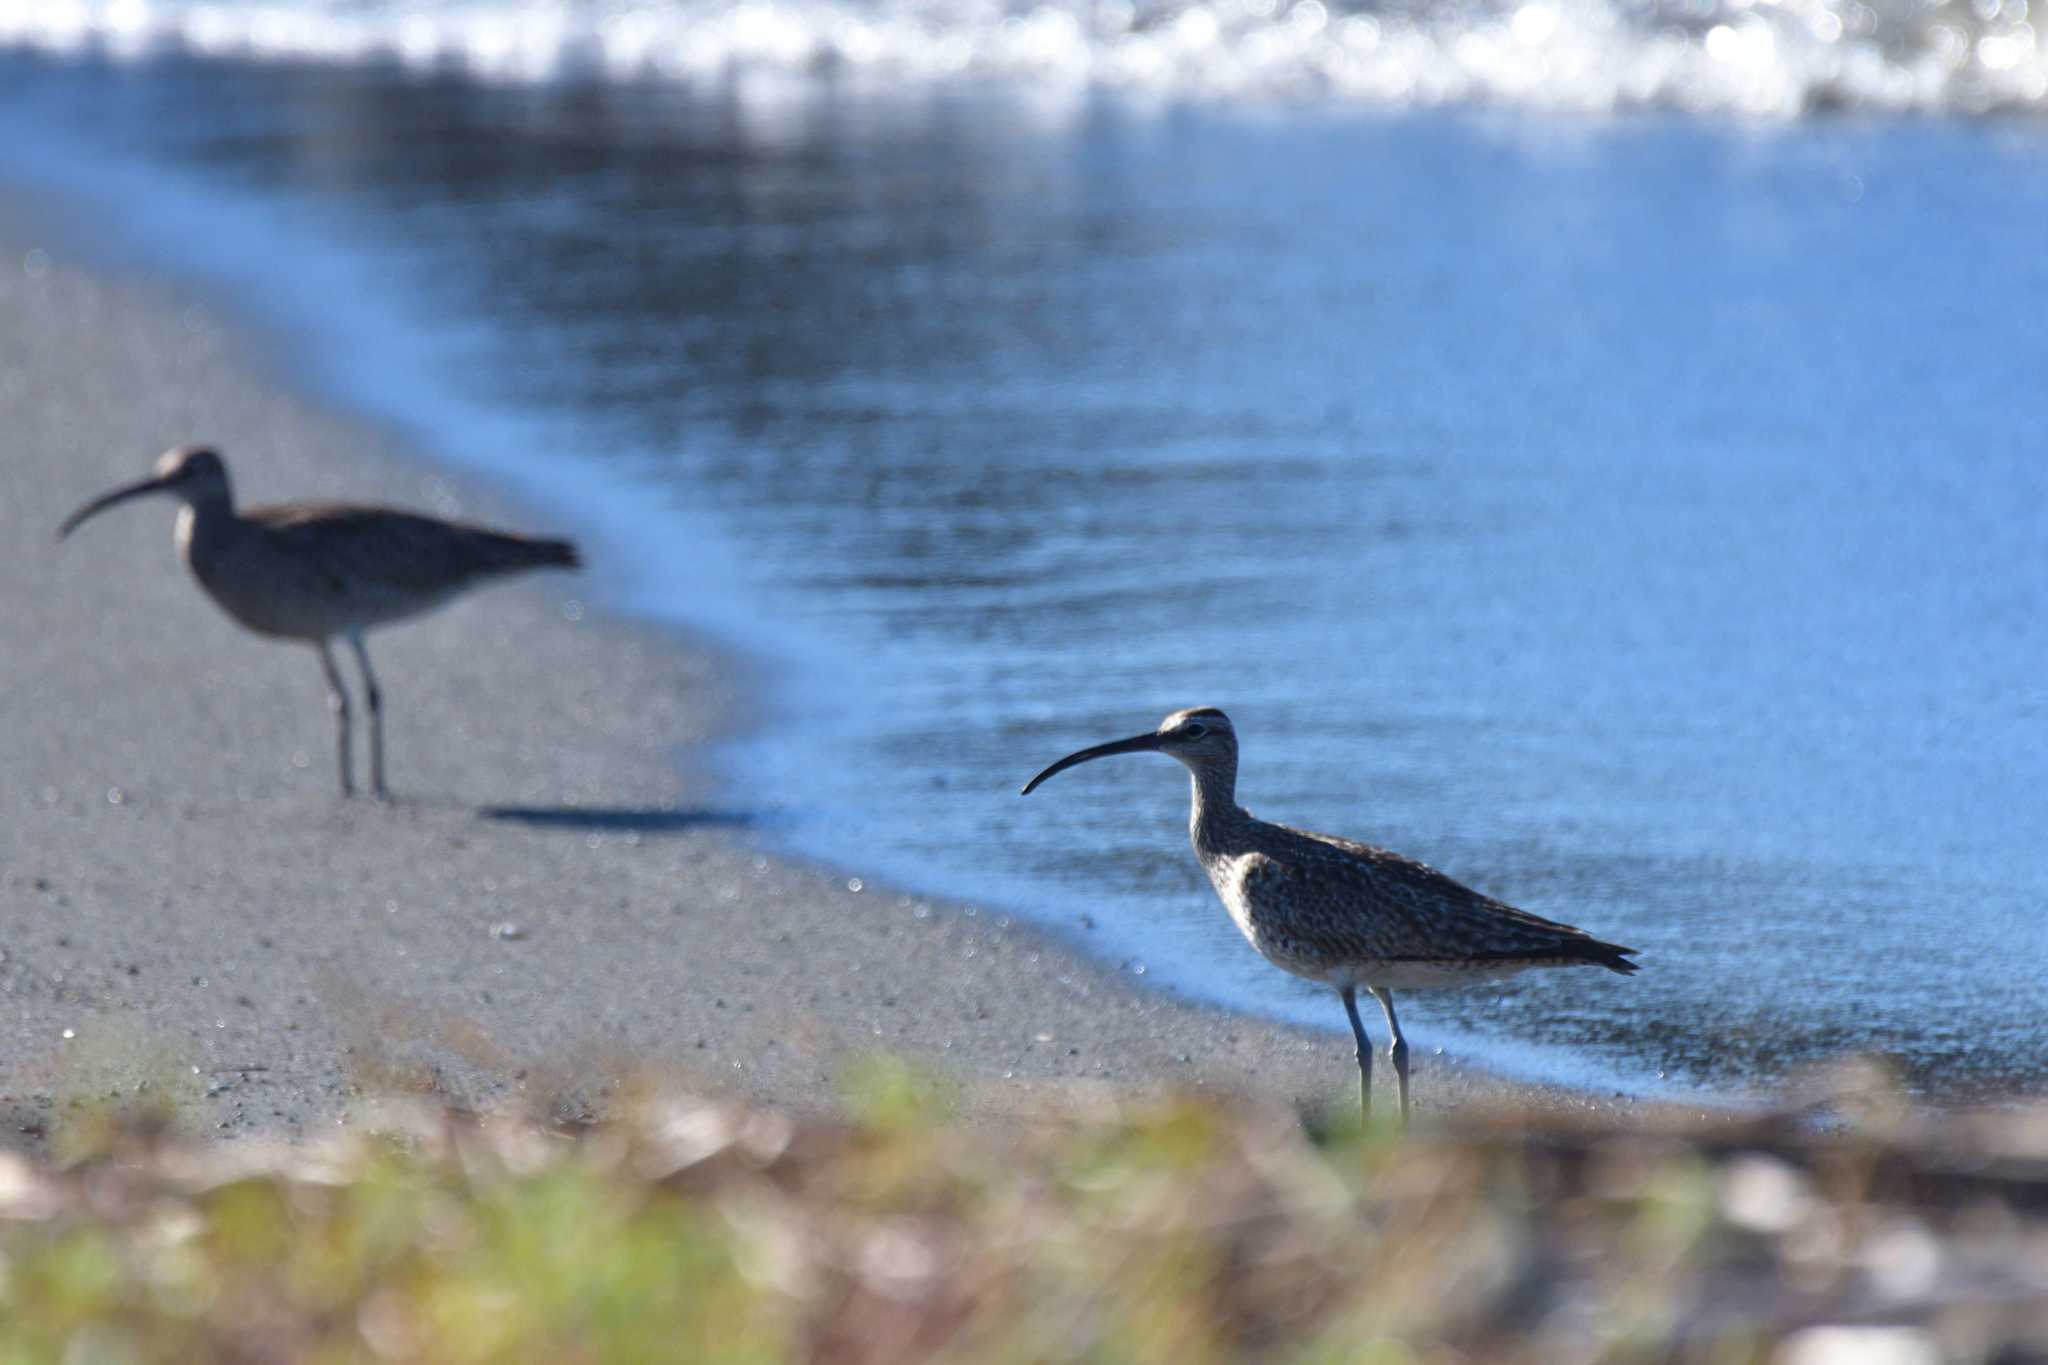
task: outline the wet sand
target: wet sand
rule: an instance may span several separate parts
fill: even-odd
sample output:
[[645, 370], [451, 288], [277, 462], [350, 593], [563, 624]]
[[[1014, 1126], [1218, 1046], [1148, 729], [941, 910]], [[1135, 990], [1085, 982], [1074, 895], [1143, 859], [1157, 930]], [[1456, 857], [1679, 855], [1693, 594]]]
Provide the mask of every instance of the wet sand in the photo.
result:
[[[586, 574], [528, 577], [371, 638], [387, 701], [392, 806], [338, 798], [322, 676], [312, 651], [247, 635], [207, 602], [175, 558], [167, 499], [121, 507], [58, 545], [55, 525], [88, 496], [142, 475], [163, 446], [205, 440], [225, 452], [245, 504], [318, 496], [378, 500], [546, 533], [546, 508], [507, 506], [381, 431], [290, 390], [274, 346], [179, 287], [80, 259], [47, 204], [0, 202], [0, 377], [8, 419], [0, 629], [9, 660], [0, 700], [0, 761], [8, 775], [0, 845], [0, 1144], [36, 1149], [78, 1111], [143, 1092], [170, 1096], [194, 1134], [308, 1133], [393, 1090], [567, 1117], [597, 1114], [635, 1078], [657, 1077], [795, 1110], [829, 1109], [850, 1061], [885, 1050], [959, 1079], [970, 1116], [1009, 1116], [1096, 1086], [1225, 1088], [1305, 1107], [1348, 1103], [1355, 1084], [1348, 1040], [1200, 1007], [1149, 991], [990, 909], [939, 903], [763, 855], [747, 843], [747, 793], [719, 789], [692, 767], [692, 755], [749, 720], [745, 663], [583, 605], [606, 579], [606, 546], [589, 544]], [[1577, 1108], [1611, 1101], [1509, 1085], [1438, 1056], [1416, 1062], [1417, 1101], [1426, 1111], [1510, 1100]]]

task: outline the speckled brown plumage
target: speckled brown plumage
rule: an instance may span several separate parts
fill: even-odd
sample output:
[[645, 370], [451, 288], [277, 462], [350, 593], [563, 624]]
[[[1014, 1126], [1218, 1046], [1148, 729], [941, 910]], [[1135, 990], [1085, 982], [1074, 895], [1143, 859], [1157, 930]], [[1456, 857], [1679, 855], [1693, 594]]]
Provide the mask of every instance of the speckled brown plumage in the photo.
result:
[[1257, 820], [1240, 808], [1211, 819], [1197, 845], [1198, 857], [1221, 897], [1253, 944], [1284, 969], [1329, 984], [1403, 986], [1437, 984], [1431, 974], [1445, 974], [1442, 985], [1543, 965], [1599, 965], [1624, 973], [1635, 971], [1624, 949], [1594, 938], [1577, 928], [1536, 916], [1474, 891], [1431, 867], [1384, 849]]
[[309, 642], [318, 650], [337, 720], [337, 751], [343, 795], [353, 794], [349, 700], [330, 648], [334, 637], [346, 637], [357, 657], [371, 718], [372, 791], [385, 797], [381, 694], [362, 638], [368, 630], [423, 613], [482, 582], [526, 569], [579, 566], [578, 553], [568, 541], [529, 538], [381, 507], [334, 503], [298, 503], [236, 511], [225, 463], [210, 448], [180, 447], [164, 453], [152, 478], [105, 493], [72, 514], [60, 527], [60, 538], [103, 510], [134, 497], [162, 492], [182, 502], [175, 535], [179, 553], [206, 593], [235, 621], [260, 635]]
[[1536, 967], [1591, 965], [1633, 974], [1632, 949], [1602, 941], [1572, 926], [1535, 916], [1480, 893], [1421, 863], [1374, 846], [1258, 820], [1235, 802], [1238, 744], [1228, 716], [1207, 707], [1174, 712], [1153, 732], [1072, 753], [1031, 779], [1025, 793], [1067, 767], [1111, 754], [1148, 751], [1169, 754], [1190, 769], [1193, 795], [1190, 830], [1194, 853], [1228, 911], [1249, 942], [1277, 967], [1339, 990], [1359, 1045], [1362, 1103], [1370, 1107], [1370, 1052], [1356, 1008], [1355, 992], [1362, 987], [1379, 1000], [1388, 1018], [1403, 1114], [1408, 1110], [1407, 1049], [1392, 1005], [1391, 990], [1458, 984], [1505, 975]]

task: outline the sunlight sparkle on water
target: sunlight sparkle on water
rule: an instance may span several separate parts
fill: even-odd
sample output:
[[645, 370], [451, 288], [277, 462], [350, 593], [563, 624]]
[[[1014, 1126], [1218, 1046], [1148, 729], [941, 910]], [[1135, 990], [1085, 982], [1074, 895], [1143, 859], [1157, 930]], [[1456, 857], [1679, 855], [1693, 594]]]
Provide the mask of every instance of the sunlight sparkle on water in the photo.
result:
[[1516, 41], [1525, 45], [1539, 45], [1548, 41], [1557, 30], [1559, 19], [1557, 11], [1551, 5], [1538, 3], [1525, 5], [1515, 12], [1510, 27]]
[[1101, 0], [899, 0], [626, 0], [597, 8], [566, 0], [390, 0], [296, 4], [273, 0], [0, 0], [0, 44], [131, 59], [177, 49], [230, 58], [396, 63], [418, 71], [457, 70], [494, 80], [533, 82], [592, 72], [618, 79], [653, 77], [696, 83], [777, 70], [791, 77], [936, 82], [967, 76], [1120, 88], [1212, 99], [1336, 98], [1394, 104], [1482, 101], [1589, 111], [1648, 106], [1792, 117], [1816, 105], [1971, 112], [2038, 103], [2048, 88], [2048, 64], [2024, 0], [1930, 6], [1915, 0], [1479, 0], [1471, 5], [1386, 13], [1364, 0]]

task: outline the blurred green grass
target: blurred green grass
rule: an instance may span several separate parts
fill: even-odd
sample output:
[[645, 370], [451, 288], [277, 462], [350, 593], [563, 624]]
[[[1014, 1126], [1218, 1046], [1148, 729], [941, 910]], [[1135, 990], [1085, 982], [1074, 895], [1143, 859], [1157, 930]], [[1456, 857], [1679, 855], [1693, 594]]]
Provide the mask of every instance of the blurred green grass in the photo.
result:
[[2017, 1108], [1966, 1115], [1916, 1114], [1894, 1096], [1793, 1114], [1578, 1119], [1505, 1112], [1440, 1126], [1304, 1129], [1296, 1116], [1189, 1096], [1018, 1119], [995, 1133], [956, 1122], [947, 1086], [891, 1059], [868, 1060], [847, 1079], [843, 1120], [815, 1121], [650, 1091], [610, 1123], [570, 1130], [417, 1107], [317, 1146], [190, 1145], [161, 1123], [82, 1116], [63, 1165], [0, 1157], [0, 1365], [142, 1362], [751, 1362], [1207, 1365], [1211, 1362], [1703, 1362], [2018, 1361], [2048, 1358], [2048, 1115]]

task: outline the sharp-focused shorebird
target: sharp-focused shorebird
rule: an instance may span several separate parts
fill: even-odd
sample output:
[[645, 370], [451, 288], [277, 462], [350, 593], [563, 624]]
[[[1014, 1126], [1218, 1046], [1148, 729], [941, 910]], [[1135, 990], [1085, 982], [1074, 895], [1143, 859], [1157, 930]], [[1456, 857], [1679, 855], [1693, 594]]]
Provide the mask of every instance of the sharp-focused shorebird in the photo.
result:
[[349, 695], [333, 656], [332, 640], [346, 637], [359, 663], [370, 720], [371, 790], [378, 799], [386, 799], [381, 693], [362, 638], [368, 630], [424, 613], [481, 582], [530, 568], [579, 566], [579, 554], [569, 541], [523, 537], [375, 506], [328, 503], [295, 503], [237, 511], [224, 461], [210, 448], [187, 446], [170, 449], [156, 462], [154, 477], [112, 490], [79, 508], [60, 526], [60, 540], [97, 513], [133, 498], [165, 493], [182, 503], [174, 532], [179, 553], [205, 592], [235, 621], [258, 634], [310, 643], [318, 650], [337, 723], [340, 779], [343, 796], [354, 795]]
[[1409, 1052], [1393, 1008], [1392, 990], [1466, 984], [1538, 967], [1594, 965], [1625, 974], [1635, 972], [1634, 950], [1596, 939], [1577, 928], [1532, 915], [1478, 893], [1424, 864], [1376, 847], [1259, 820], [1235, 803], [1238, 743], [1228, 716], [1213, 707], [1173, 712], [1153, 732], [1080, 750], [1052, 764], [1024, 785], [1023, 795], [1070, 766], [1116, 754], [1160, 751], [1188, 767], [1192, 780], [1191, 840], [1197, 858], [1241, 933], [1275, 966], [1339, 991], [1356, 1041], [1363, 1111], [1370, 1113], [1372, 1052], [1355, 1000], [1359, 987], [1371, 992], [1386, 1014], [1403, 1118], [1409, 1113]]

